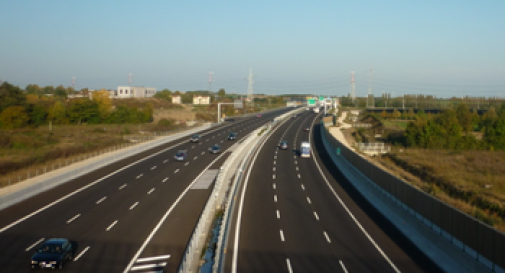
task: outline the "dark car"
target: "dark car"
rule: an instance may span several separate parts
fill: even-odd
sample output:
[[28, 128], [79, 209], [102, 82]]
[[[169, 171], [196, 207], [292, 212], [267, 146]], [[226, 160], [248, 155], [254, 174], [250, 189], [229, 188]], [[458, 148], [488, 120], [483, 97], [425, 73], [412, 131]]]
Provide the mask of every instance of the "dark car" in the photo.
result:
[[178, 161], [182, 161], [186, 160], [186, 151], [184, 150], [179, 150], [174, 157], [175, 160]]
[[72, 246], [71, 242], [67, 239], [61, 238], [51, 238], [44, 242], [37, 251], [31, 258], [31, 269], [43, 268], [54, 269], [59, 268], [59, 269], [63, 268], [67, 261], [72, 260], [73, 252]]
[[304, 130], [305, 132], [309, 132], [310, 131], [310, 127], [306, 127]]
[[199, 134], [195, 134], [191, 136], [190, 141], [191, 142], [199, 142], [201, 137], [200, 136]]
[[287, 141], [281, 141], [279, 145], [279, 148], [285, 150], [287, 150], [289, 146]]
[[238, 134], [234, 133], [230, 133], [228, 136], [228, 140], [235, 140], [236, 139], [236, 135]]
[[213, 146], [209, 148], [209, 152], [212, 153], [219, 153], [221, 148], [220, 147], [220, 146], [216, 144], [214, 145]]

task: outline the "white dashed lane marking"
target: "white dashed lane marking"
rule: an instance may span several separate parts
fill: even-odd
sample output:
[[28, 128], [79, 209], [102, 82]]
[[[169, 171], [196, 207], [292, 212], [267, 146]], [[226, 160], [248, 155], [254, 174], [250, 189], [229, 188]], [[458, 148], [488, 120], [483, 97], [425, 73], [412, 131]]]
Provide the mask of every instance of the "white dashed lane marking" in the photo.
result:
[[90, 248], [90, 246], [87, 246], [84, 250], [75, 257], [74, 260], [75, 261], [79, 260], [79, 258], [83, 256]]
[[31, 245], [27, 248], [26, 247], [25, 251], [29, 251], [30, 250], [34, 247], [40, 243], [44, 240], [46, 239], [44, 238], [39, 239], [38, 241]]
[[99, 204], [104, 201], [107, 197], [105, 196], [103, 197], [99, 200], [95, 203], [98, 204]]
[[140, 202], [136, 202], [128, 209], [131, 210], [136, 207], [139, 203]]
[[168, 162], [168, 159], [167, 159], [162, 162], [164, 163]]
[[274, 173], [272, 176], [273, 179], [276, 179], [276, 175]]
[[135, 178], [138, 179], [142, 177], [143, 175], [143, 173], [142, 173]]
[[127, 186], [127, 184], [124, 184], [122, 185], [117, 189], [121, 190]]
[[190, 165], [189, 164], [189, 162], [187, 162], [183, 165], [186, 166]]
[[279, 210], [276, 211], [277, 217], [279, 220], [280, 218], [280, 214]]
[[147, 194], [150, 195], [153, 191], [154, 193], [155, 188], [152, 188]]
[[108, 231], [114, 227], [118, 222], [118, 220], [116, 220], [108, 226], [106, 230], [107, 231]]
[[306, 198], [309, 205], [310, 203], [311, 205], [311, 201], [309, 197]]
[[277, 202], [277, 195], [274, 195], [274, 202]]
[[153, 166], [152, 168], [151, 166], [151, 171], [157, 168], [157, 166]]
[[317, 213], [315, 212], [313, 212], [314, 216], [316, 219], [317, 220], [319, 221], [319, 218]]
[[327, 233], [324, 231], [323, 233], [326, 238], [326, 240], [329, 242], [327, 243], [331, 243], [331, 241]]
[[180, 172], [179, 171], [179, 169], [177, 169], [173, 172], [176, 173]]
[[163, 179], [162, 183], [166, 182], [169, 178], [167, 177]]
[[303, 184], [301, 184], [302, 191], [303, 190], [305, 190], [305, 188]]
[[274, 182], [273, 185], [272, 184], [274, 191], [276, 188], [276, 184]]
[[290, 259], [288, 258], [286, 259], [288, 270], [289, 273], [293, 273], [292, 267], [291, 266]]
[[67, 225], [68, 224], [75, 220], [81, 216], [81, 214], [78, 214], [76, 215], [67, 221]]
[[284, 242], [285, 240], [283, 231], [281, 228], [280, 233], [281, 241]]

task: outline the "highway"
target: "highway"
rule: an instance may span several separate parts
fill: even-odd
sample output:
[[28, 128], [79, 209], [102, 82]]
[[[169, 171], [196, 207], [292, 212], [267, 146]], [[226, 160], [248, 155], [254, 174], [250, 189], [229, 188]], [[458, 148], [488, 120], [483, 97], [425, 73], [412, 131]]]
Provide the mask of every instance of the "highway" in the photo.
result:
[[[221, 126], [204, 131], [200, 143], [189, 143], [189, 136], [116, 163], [86, 175], [0, 211], [0, 272], [29, 272], [30, 257], [41, 243], [46, 239], [56, 237], [68, 238], [72, 241], [74, 248], [73, 260], [66, 265], [64, 270], [68, 272], [153, 272], [161, 270], [165, 272], [176, 272], [194, 227], [213, 186], [213, 181], [204, 181], [204, 187], [195, 188], [194, 184], [205, 171], [218, 169], [230, 153], [227, 149], [258, 127], [271, 121], [274, 117], [291, 109], [284, 109], [264, 114], [261, 118], [253, 117], [243, 118], [228, 122]], [[187, 160], [183, 162], [174, 162], [173, 157], [177, 150], [187, 150]], [[222, 149], [220, 154], [210, 154], [207, 149], [214, 144], [220, 144]], [[225, 140], [230, 132], [238, 132], [238, 139], [234, 141]]]
[[[440, 270], [377, 214], [367, 201], [353, 190], [332, 164], [320, 142], [318, 129], [320, 117], [309, 110], [279, 126], [264, 143], [253, 158], [249, 169], [244, 171], [244, 180], [237, 196], [225, 251], [224, 272], [240, 273], [255, 272], [341, 272], [345, 273], [380, 272], [440, 272]], [[312, 153], [311, 158], [299, 158], [298, 151], [301, 141], [311, 141]], [[287, 140], [290, 144], [289, 150], [280, 150], [276, 147], [281, 140]], [[303, 131], [309, 126], [310, 132]]]

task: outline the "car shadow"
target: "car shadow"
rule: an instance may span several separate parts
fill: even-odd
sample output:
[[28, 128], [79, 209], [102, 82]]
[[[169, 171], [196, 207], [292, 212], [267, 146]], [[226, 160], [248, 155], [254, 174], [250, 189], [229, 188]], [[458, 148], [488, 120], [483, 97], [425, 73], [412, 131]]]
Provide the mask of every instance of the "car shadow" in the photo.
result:
[[72, 256], [74, 259], [77, 252], [78, 248], [78, 244], [77, 241], [70, 241], [71, 246], [72, 250]]

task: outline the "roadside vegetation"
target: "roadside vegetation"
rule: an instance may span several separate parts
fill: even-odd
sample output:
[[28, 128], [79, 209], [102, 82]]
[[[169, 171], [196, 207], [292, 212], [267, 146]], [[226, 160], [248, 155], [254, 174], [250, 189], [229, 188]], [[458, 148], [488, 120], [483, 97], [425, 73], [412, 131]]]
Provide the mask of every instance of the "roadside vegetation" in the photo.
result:
[[[223, 88], [212, 97], [211, 105], [191, 105], [193, 95], [214, 95], [207, 91], [173, 92], [167, 89], [157, 92], [153, 98], [133, 98], [111, 99], [107, 90], [91, 91], [85, 88], [79, 91], [61, 86], [55, 88], [51, 86], [41, 87], [31, 84], [24, 90], [7, 82], [0, 84], [0, 187], [6, 186], [26, 178], [28, 174], [39, 174], [46, 171], [47, 167], [77, 160], [102, 151], [118, 148], [162, 134], [171, 134], [190, 125], [200, 124], [206, 122], [217, 122], [217, 102], [232, 102], [236, 98], [232, 95], [227, 95]], [[233, 105], [223, 105], [222, 112], [227, 117], [248, 112], [256, 112], [281, 107], [284, 101], [275, 97], [268, 100], [256, 99], [248, 108], [235, 109]], [[172, 104], [172, 95], [181, 95], [183, 104]]]
[[391, 153], [369, 159], [376, 162], [420, 189], [496, 228], [505, 231], [505, 103], [495, 108], [491, 107], [482, 115], [478, 115], [476, 111], [470, 110], [466, 104], [459, 104], [454, 109], [450, 108], [438, 114], [426, 114], [422, 111], [416, 114], [411, 111], [375, 114], [365, 113], [358, 122], [372, 124], [371, 128], [356, 128], [354, 134], [354, 140], [366, 142], [382, 142], [392, 145]]

